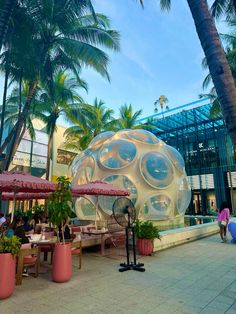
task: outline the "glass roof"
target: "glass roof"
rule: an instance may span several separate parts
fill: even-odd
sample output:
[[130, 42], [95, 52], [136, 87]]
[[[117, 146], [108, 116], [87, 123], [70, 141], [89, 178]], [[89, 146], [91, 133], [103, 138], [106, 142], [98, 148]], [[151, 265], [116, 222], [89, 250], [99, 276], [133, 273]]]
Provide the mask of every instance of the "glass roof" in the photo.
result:
[[167, 134], [167, 133], [171, 136], [176, 136], [176, 132], [187, 134], [200, 131], [205, 131], [209, 129], [219, 129], [224, 127], [223, 117], [221, 113], [214, 117], [215, 118], [210, 118], [210, 110], [212, 106], [211, 102], [200, 106], [189, 109], [186, 107], [180, 111], [171, 114], [167, 111], [147, 118], [147, 119], [151, 119], [151, 124], [155, 124], [156, 129], [152, 131], [157, 135]]

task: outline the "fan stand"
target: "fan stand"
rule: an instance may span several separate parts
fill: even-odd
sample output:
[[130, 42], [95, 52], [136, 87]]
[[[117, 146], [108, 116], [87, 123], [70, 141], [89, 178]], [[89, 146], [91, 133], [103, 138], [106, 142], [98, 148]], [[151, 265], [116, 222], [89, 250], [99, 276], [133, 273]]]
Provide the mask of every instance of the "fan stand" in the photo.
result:
[[[126, 247], [127, 259], [127, 263], [121, 263], [120, 265], [119, 272], [122, 272], [130, 270], [134, 270], [138, 271], [143, 272], [145, 271], [144, 264], [142, 263], [138, 263], [137, 265], [136, 259], [136, 255], [135, 236], [134, 227], [131, 226], [130, 219], [130, 214], [131, 213], [127, 212], [128, 216], [128, 225], [125, 230], [126, 236]], [[134, 261], [132, 262], [130, 262], [129, 243], [129, 230], [131, 230], [132, 234], [132, 239], [133, 253], [133, 257]]]

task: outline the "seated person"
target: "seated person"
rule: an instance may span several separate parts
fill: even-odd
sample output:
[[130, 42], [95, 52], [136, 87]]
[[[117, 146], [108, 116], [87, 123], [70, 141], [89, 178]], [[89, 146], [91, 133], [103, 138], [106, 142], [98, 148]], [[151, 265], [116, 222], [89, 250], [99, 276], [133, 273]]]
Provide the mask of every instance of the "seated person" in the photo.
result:
[[5, 218], [3, 213], [1, 211], [0, 213], [0, 226], [1, 226], [6, 222], [6, 218]]
[[[63, 224], [64, 230], [64, 237], [65, 241], [68, 241], [72, 239], [70, 232], [70, 229], [68, 225], [66, 220], [65, 219]], [[59, 226], [59, 233], [60, 241], [62, 241], [63, 240], [61, 226]]]
[[29, 218], [28, 216], [24, 216], [22, 217], [23, 223], [23, 230], [24, 228], [25, 232], [28, 232], [32, 230], [33, 228], [32, 224], [31, 226], [29, 222]]
[[21, 244], [29, 243], [29, 239], [26, 237], [24, 228], [23, 227], [23, 221], [21, 217], [17, 217], [13, 219], [14, 224], [13, 225], [14, 235], [20, 238], [21, 240]]

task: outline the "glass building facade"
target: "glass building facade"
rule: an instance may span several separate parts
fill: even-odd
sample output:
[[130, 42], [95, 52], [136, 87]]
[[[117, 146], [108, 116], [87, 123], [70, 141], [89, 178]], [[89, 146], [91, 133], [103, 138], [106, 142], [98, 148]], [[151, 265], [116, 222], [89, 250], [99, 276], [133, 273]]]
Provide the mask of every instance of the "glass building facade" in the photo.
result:
[[164, 141], [169, 145], [174, 147], [180, 152], [184, 159], [188, 178], [192, 191], [192, 198], [187, 213], [194, 214], [207, 214], [219, 207], [222, 201], [226, 200], [235, 213], [236, 206], [236, 151], [234, 150], [221, 114], [211, 117], [210, 112], [212, 104], [205, 99], [164, 112], [147, 118], [156, 127], [152, 131], [156, 136]]

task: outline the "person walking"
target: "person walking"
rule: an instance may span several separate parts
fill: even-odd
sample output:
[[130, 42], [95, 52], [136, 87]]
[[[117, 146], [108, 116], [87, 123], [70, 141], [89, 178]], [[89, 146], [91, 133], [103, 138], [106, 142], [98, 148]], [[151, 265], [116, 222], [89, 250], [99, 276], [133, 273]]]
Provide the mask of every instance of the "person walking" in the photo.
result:
[[229, 208], [228, 207], [226, 202], [224, 200], [221, 205], [218, 214], [218, 223], [220, 230], [220, 235], [222, 242], [223, 243], [227, 242], [227, 227], [229, 222], [230, 212]]

